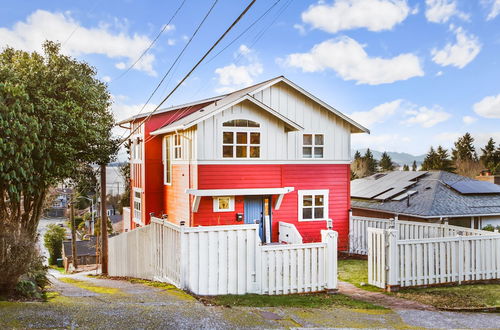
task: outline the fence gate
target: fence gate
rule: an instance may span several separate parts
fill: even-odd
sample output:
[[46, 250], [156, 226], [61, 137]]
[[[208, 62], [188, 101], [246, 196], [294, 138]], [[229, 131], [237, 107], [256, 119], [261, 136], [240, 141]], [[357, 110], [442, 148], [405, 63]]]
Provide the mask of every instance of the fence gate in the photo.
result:
[[386, 248], [387, 244], [386, 240], [385, 231], [383, 228], [373, 228], [367, 227], [368, 238], [368, 284], [385, 289], [386, 283], [387, 266], [386, 263]]

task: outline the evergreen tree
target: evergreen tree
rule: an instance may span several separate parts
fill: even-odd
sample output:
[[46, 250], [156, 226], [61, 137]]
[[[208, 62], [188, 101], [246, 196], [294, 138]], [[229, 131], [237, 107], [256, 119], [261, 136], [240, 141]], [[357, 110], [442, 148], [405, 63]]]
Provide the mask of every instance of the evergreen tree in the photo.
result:
[[480, 157], [480, 159], [484, 166], [494, 174], [500, 173], [500, 146], [496, 148], [494, 139], [490, 138], [488, 142], [484, 148], [481, 148], [482, 154]]
[[354, 160], [357, 160], [362, 158], [361, 153], [357, 150], [354, 155]]
[[448, 150], [443, 148], [442, 146], [438, 146], [436, 153], [437, 154], [435, 168], [437, 170], [441, 170], [451, 172], [455, 171], [454, 170], [453, 162], [449, 158]]
[[454, 144], [455, 148], [452, 149], [452, 161], [477, 161], [477, 156], [474, 145], [473, 146], [474, 139], [469, 133], [465, 133], [464, 136], [460, 137]]
[[417, 164], [415, 160], [414, 159], [412, 166], [412, 171], [417, 171]]
[[409, 171], [409, 166], [406, 164], [404, 164], [403, 169], [403, 171]]
[[427, 153], [425, 158], [422, 164], [421, 169], [425, 171], [430, 170], [434, 170], [436, 166], [437, 162], [437, 154], [432, 146], [431, 145], [429, 152]]
[[382, 171], [393, 171], [394, 169], [394, 165], [391, 158], [387, 153], [388, 152], [383, 152], [379, 165]]
[[369, 174], [367, 175], [370, 175], [377, 172], [377, 162], [374, 158], [372, 153], [369, 148], [368, 148], [365, 153], [365, 154], [363, 158], [366, 161], [367, 165], [367, 171]]

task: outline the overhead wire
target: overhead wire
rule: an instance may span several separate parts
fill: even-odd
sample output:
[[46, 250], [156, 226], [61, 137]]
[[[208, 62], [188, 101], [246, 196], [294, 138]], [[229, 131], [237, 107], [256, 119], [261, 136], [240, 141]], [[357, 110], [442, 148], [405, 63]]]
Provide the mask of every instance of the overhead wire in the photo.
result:
[[[290, 0], [284, 4], [278, 12], [274, 19], [257, 34], [250, 46], [251, 49], [263, 36], [266, 32], [276, 21], [284, 12], [290, 5], [294, 0]], [[234, 39], [229, 43], [232, 44], [253, 26], [258, 21], [270, 12], [273, 7], [282, 0], [277, 0], [270, 8], [247, 28]], [[186, 108], [179, 112], [176, 117], [169, 118], [161, 124], [161, 127], [169, 123], [172, 123], [184, 116], [184, 114], [191, 110], [195, 105]], [[226, 47], [215, 55], [208, 61], [204, 63], [207, 64], [228, 47]], [[157, 136], [151, 135], [143, 142], [145, 143], [149, 142]], [[239, 54], [235, 61], [237, 64], [242, 57], [242, 54]], [[198, 93], [206, 86], [201, 86], [197, 93]]]
[[189, 77], [213, 50], [245, 15], [250, 9], [254, 4], [257, 0], [252, 0], [249, 4], [232, 23], [225, 31], [209, 49], [205, 53], [190, 70], [177, 84], [167, 95], [153, 111], [151, 111], [145, 119], [134, 129], [130, 133], [127, 138], [121, 141], [120, 145], [124, 142], [138, 130], [144, 123], [148, 121], [151, 117], [170, 97]]
[[153, 46], [160, 37], [166, 30], [177, 15], [186, 2], [188, 0], [182, 0], [182, 1], [168, 21], [159, 32], [149, 45], [133, 63], [123, 72], [118, 76], [115, 78], [110, 81], [112, 82], [118, 80], [128, 73], [144, 56]]
[[[193, 33], [188, 41], [169, 68], [167, 72], [163, 76], [155, 88], [141, 108], [137, 115], [140, 115], [145, 108], [149, 103], [158, 90], [177, 63], [193, 40], [198, 33], [204, 23], [205, 22], [219, 0], [215, 0], [210, 8], [206, 14]], [[125, 136], [126, 132], [124, 132], [119, 139], [121, 139]], [[132, 133], [125, 139], [128, 139]], [[154, 111], [156, 111], [159, 105]], [[138, 129], [136, 128], [134, 132]], [[143, 124], [142, 124], [137, 127], [139, 127]]]

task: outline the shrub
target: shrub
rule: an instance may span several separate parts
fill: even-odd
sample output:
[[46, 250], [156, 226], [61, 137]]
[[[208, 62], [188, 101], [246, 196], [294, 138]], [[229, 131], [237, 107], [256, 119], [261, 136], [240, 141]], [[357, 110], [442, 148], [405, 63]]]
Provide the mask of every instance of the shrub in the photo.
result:
[[500, 225], [495, 227], [493, 225], [489, 224], [485, 226], [481, 229], [484, 230], [493, 232], [496, 229], [500, 231]]
[[44, 236], [44, 243], [49, 252], [49, 264], [54, 266], [57, 262], [57, 259], [62, 257], [62, 243], [65, 237], [66, 232], [64, 228], [54, 224], [50, 224], [47, 231]]
[[31, 258], [28, 267], [28, 271], [20, 277], [20, 279], [16, 285], [15, 292], [20, 296], [27, 298], [35, 299], [39, 299], [43, 298], [44, 292], [44, 288], [50, 284], [50, 281], [48, 277], [48, 266], [43, 265], [44, 258], [37, 253]]

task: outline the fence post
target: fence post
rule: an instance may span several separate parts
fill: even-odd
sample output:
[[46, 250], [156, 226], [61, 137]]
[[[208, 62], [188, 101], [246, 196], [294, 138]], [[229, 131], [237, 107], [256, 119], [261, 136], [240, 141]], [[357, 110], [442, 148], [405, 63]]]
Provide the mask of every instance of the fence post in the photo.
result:
[[180, 226], [180, 252], [179, 250], [180, 258], [180, 283], [181, 289], [190, 289], [189, 282], [189, 258], [190, 256], [188, 242], [188, 238], [184, 226]]
[[399, 261], [397, 241], [398, 241], [398, 231], [395, 229], [389, 229], [385, 231], [386, 235], [387, 253], [386, 252], [387, 261], [386, 259], [387, 271], [387, 283], [386, 287], [387, 291], [391, 292], [398, 291], [399, 287], [400, 287], [398, 275], [399, 275]]
[[331, 230], [321, 230], [322, 242], [326, 243], [326, 251], [325, 255], [326, 259], [325, 261], [326, 289], [329, 292], [333, 292], [338, 290], [337, 269], [337, 248], [338, 232]]
[[354, 235], [354, 226], [352, 214], [352, 209], [350, 209], [349, 212], [349, 249], [349, 253], [354, 253], [354, 241], [353, 243]]
[[458, 275], [458, 284], [460, 285], [462, 281], [463, 271], [463, 266], [464, 250], [463, 252], [464, 246], [463, 241], [463, 237], [462, 235], [458, 235]]

